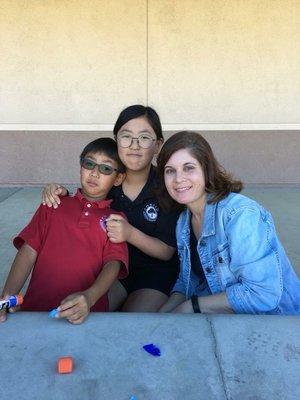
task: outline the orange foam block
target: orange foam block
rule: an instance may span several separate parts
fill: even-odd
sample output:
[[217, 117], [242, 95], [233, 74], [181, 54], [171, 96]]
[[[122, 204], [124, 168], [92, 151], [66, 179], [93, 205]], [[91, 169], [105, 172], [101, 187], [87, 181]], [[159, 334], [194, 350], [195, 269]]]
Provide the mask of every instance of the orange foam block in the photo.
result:
[[73, 370], [73, 358], [69, 356], [65, 357], [63, 357], [59, 358], [58, 363], [58, 371], [60, 374], [64, 374], [71, 373]]

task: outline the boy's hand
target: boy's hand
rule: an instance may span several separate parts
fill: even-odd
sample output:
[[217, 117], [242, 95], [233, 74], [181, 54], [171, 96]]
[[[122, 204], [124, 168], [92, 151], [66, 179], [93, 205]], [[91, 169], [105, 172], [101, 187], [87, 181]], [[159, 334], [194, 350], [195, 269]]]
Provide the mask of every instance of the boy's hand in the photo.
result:
[[[0, 323], [5, 322], [7, 318], [6, 313], [6, 309], [2, 309], [0, 312]], [[0, 297], [0, 300], [5, 300], [5, 297]]]
[[75, 324], [82, 324], [89, 314], [91, 305], [88, 296], [85, 292], [78, 292], [68, 296], [63, 300], [62, 300], [61, 304], [58, 308], [59, 313], [58, 316], [60, 318], [66, 318], [70, 323]]
[[120, 215], [116, 214], [112, 214], [108, 217], [106, 226], [107, 228], [107, 234], [111, 242], [116, 243], [120, 243], [125, 241], [129, 241], [130, 236], [132, 232], [133, 228], [125, 218]]
[[[13, 313], [19, 310], [20, 308], [20, 306], [16, 306], [18, 307], [12, 307], [8, 309], [9, 310], [4, 309], [0, 311], [0, 323], [5, 322], [7, 319], [7, 312], [12, 313]], [[0, 300], [6, 300], [8, 299], [10, 295], [2, 295], [4, 296], [0, 297]]]
[[49, 207], [57, 208], [60, 203], [60, 199], [59, 196], [63, 196], [62, 197], [67, 195], [67, 189], [64, 187], [58, 184], [54, 183], [49, 183], [51, 184], [47, 184], [43, 190], [42, 195], [42, 201], [43, 205], [47, 205]]

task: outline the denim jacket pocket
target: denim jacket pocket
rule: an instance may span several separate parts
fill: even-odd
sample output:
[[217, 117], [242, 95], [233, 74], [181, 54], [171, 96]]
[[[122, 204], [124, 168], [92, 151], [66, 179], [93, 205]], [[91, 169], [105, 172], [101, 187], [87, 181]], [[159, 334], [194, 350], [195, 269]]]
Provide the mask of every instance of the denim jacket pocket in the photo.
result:
[[222, 287], [223, 291], [228, 286], [233, 284], [235, 282], [235, 278], [231, 271], [229, 267], [231, 259], [228, 245], [227, 243], [225, 244], [217, 247], [212, 253], [213, 262], [215, 270], [216, 270], [220, 280]]

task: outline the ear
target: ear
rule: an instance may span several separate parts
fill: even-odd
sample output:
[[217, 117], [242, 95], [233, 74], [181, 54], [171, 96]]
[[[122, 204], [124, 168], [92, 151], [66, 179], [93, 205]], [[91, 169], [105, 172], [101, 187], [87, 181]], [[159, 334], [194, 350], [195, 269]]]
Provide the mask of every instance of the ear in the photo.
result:
[[114, 186], [118, 186], [121, 185], [124, 180], [126, 176], [126, 173], [124, 173], [118, 172], [117, 176], [114, 183]]
[[156, 146], [155, 149], [155, 153], [153, 153], [157, 155], [159, 152], [163, 144], [164, 140], [162, 139], [157, 139], [155, 146]]

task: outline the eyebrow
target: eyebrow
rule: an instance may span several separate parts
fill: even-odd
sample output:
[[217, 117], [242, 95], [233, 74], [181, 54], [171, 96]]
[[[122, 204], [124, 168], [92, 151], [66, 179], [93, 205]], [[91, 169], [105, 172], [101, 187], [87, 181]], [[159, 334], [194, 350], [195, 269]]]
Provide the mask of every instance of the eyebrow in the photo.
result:
[[[182, 165], [184, 166], [188, 165], [192, 165], [196, 166], [197, 164], [193, 162], [187, 162]], [[175, 168], [171, 165], [166, 164], [164, 168], [170, 167], [168, 168]]]
[[87, 156], [84, 158], [90, 159], [98, 164], [108, 163], [113, 164], [114, 160], [110, 159], [105, 159], [103, 160], [99, 163], [96, 162], [96, 158], [94, 156], [90, 155], [91, 156]]
[[[149, 130], [145, 129], [143, 130], [142, 130], [137, 134], [148, 133], [151, 135], [151, 132]], [[122, 130], [120, 130], [120, 133], [128, 132], [129, 133], [134, 133], [130, 130], [126, 129]]]

